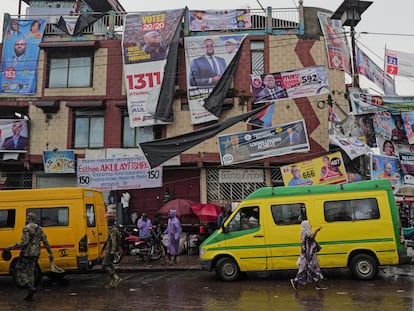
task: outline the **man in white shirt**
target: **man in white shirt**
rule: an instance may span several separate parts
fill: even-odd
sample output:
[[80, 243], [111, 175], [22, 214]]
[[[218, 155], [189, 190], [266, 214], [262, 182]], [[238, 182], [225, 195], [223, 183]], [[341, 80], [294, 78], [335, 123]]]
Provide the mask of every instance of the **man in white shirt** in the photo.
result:
[[131, 196], [128, 191], [126, 191], [122, 193], [121, 198], [122, 210], [123, 220], [123, 224], [125, 225], [129, 224], [129, 217], [128, 215], [129, 203]]

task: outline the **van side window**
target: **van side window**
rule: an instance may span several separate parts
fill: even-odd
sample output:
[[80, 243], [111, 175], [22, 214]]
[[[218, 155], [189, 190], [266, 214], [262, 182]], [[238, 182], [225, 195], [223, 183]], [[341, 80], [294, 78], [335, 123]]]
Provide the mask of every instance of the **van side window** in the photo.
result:
[[6, 210], [1, 210], [0, 213], [0, 228], [14, 228], [15, 226], [16, 211], [13, 209], [10, 209]]
[[304, 203], [296, 203], [292, 204], [288, 204], [272, 205], [271, 209], [274, 222], [278, 225], [287, 225], [300, 224], [303, 219], [306, 219], [306, 208]]
[[27, 209], [26, 213], [32, 212], [36, 214], [36, 222], [43, 227], [53, 227], [68, 226], [69, 222], [69, 207], [49, 207], [47, 208], [33, 208]]
[[380, 214], [377, 200], [374, 198], [368, 198], [366, 199], [345, 200], [337, 201], [328, 201], [324, 203], [324, 209], [325, 219], [327, 222], [344, 221], [354, 221], [376, 219], [380, 219]]
[[95, 214], [94, 205], [92, 204], [86, 204], [86, 208], [87, 224], [88, 227], [95, 227], [96, 225]]
[[239, 210], [237, 214], [235, 214], [233, 218], [230, 222], [228, 226], [230, 232], [245, 230], [252, 229], [258, 227], [260, 223], [260, 218], [259, 207], [255, 206], [251, 207], [244, 207]]

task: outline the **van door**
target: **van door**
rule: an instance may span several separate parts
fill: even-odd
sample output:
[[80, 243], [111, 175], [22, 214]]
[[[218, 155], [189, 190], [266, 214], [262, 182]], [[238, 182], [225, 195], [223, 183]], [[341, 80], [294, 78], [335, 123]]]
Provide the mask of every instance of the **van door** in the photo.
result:
[[263, 213], [260, 212], [260, 205], [251, 205], [249, 206], [241, 207], [229, 222], [226, 221], [226, 226], [229, 232], [225, 234], [226, 239], [225, 244], [226, 251], [234, 256], [238, 262], [241, 271], [264, 271], [267, 267], [267, 251], [265, 243], [265, 231], [263, 223]]

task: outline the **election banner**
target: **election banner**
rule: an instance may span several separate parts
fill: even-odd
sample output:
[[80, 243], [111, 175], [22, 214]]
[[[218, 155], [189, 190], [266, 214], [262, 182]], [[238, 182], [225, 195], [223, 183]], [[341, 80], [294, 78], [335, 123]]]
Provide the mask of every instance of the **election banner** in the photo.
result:
[[370, 147], [359, 139], [355, 137], [347, 137], [331, 136], [330, 139], [330, 144], [336, 145], [340, 147], [341, 149], [345, 151], [349, 158], [352, 160], [358, 157], [366, 154], [372, 151]]
[[286, 154], [309, 151], [310, 147], [307, 135], [305, 121], [301, 120], [299, 121], [279, 125], [275, 127], [256, 130], [245, 132], [222, 135], [218, 136], [218, 142], [221, 161], [222, 165], [230, 165], [272, 157]]
[[74, 150], [44, 150], [43, 153], [43, 157], [44, 173], [75, 173], [75, 159]]
[[256, 75], [251, 75], [251, 84], [254, 102], [258, 103], [281, 99], [305, 97], [315, 95], [327, 94], [330, 92], [327, 74], [325, 66], [316, 66], [314, 67], [308, 67], [301, 69], [290, 71], [275, 73], [270, 73], [258, 76]]
[[165, 124], [170, 122], [165, 122], [156, 118], [157, 111], [163, 108], [158, 105], [165, 103], [159, 100], [159, 95], [161, 91], [167, 62], [167, 58], [172, 44], [172, 40], [178, 30], [181, 23], [184, 10], [174, 10], [151, 12], [143, 12], [139, 14], [128, 14], [125, 18], [125, 26], [122, 41], [122, 46], [126, 89], [130, 122], [130, 127], [140, 127], [158, 124]]
[[150, 168], [144, 156], [138, 157], [115, 158], [99, 159], [78, 159], [77, 172], [77, 185], [80, 187], [87, 187], [99, 190], [113, 190], [134, 189], [157, 188], [162, 186], [162, 167]]
[[234, 35], [205, 36], [184, 37], [186, 60], [188, 98], [192, 124], [198, 124], [214, 120], [219, 120], [217, 116], [207, 110], [204, 105], [211, 92], [225, 80], [231, 79], [231, 76], [226, 76], [229, 67], [237, 53], [246, 35]]
[[394, 189], [398, 189], [402, 184], [402, 172], [400, 168], [400, 163], [399, 158], [386, 156], [371, 154], [370, 158], [371, 178], [372, 180], [385, 179], [389, 180], [391, 184]]
[[0, 93], [17, 94], [36, 94], [37, 72], [37, 66], [40, 48], [39, 45], [42, 39], [46, 23], [45, 20], [31, 20], [9, 19], [4, 35], [1, 70], [0, 83]]
[[399, 157], [401, 168], [401, 169], [403, 176], [403, 183], [406, 184], [414, 185], [414, 153], [405, 153], [401, 152], [399, 153]]
[[330, 68], [343, 70], [349, 74], [351, 74], [350, 48], [343, 28], [340, 20], [330, 19], [331, 14], [324, 12], [317, 12], [322, 31], [324, 35], [325, 39], [326, 49], [328, 55], [329, 67]]
[[292, 164], [281, 167], [282, 178], [285, 186], [298, 186], [322, 184], [339, 184], [347, 182], [347, 176], [342, 156], [340, 152], [336, 152], [334, 153], [302, 162]]
[[403, 122], [406, 135], [409, 144], [414, 144], [414, 111], [411, 111], [407, 112], [402, 112], [401, 115]]
[[26, 152], [29, 143], [28, 130], [28, 121], [23, 119], [0, 119], [0, 148], [1, 152], [10, 152], [21, 153]]
[[251, 28], [251, 16], [250, 9], [228, 9], [224, 10], [188, 10], [188, 14], [189, 24], [190, 31], [202, 31], [217, 30], [240, 29], [246, 29]]
[[397, 95], [395, 91], [395, 81], [389, 76], [377, 65], [360, 49], [357, 46], [356, 51], [356, 60], [358, 73], [364, 76], [371, 81], [377, 86], [384, 91], [385, 95]]
[[414, 53], [409, 53], [398, 51], [387, 49], [385, 49], [385, 60], [386, 72], [393, 75], [397, 75], [410, 77], [414, 77]]
[[376, 95], [365, 93], [361, 93], [357, 88], [352, 88], [348, 91], [350, 92], [349, 98], [352, 108], [353, 113], [357, 115], [361, 114], [374, 113], [379, 111], [384, 110], [388, 111], [393, 114], [399, 114], [403, 111], [414, 111], [414, 96], [390, 96]]
[[392, 116], [389, 112], [385, 111], [381, 111], [374, 114], [373, 125], [376, 135], [380, 135], [386, 139], [391, 139], [391, 134]]

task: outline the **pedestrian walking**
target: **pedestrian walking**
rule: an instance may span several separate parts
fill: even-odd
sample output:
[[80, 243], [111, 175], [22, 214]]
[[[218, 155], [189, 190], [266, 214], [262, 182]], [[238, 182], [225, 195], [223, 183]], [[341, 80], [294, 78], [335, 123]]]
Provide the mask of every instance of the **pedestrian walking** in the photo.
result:
[[23, 286], [27, 287], [28, 293], [24, 299], [27, 301], [31, 301], [34, 294], [37, 290], [35, 282], [35, 271], [37, 262], [41, 252], [40, 242], [42, 242], [49, 254], [49, 259], [52, 264], [53, 262], [53, 257], [51, 248], [46, 235], [43, 230], [42, 227], [35, 222], [36, 218], [36, 213], [28, 213], [26, 217], [26, 224], [23, 229], [21, 242], [9, 247], [5, 248], [6, 252], [12, 249], [20, 248], [21, 250], [19, 258], [16, 266], [17, 276]]
[[167, 235], [167, 253], [169, 254], [170, 258], [170, 265], [178, 263], [177, 262], [177, 256], [179, 253], [179, 245], [182, 228], [181, 229], [181, 224], [179, 220], [176, 216], [177, 213], [176, 210], [170, 210], [169, 212], [169, 216], [168, 223], [166, 231]]
[[117, 286], [122, 280], [116, 273], [113, 262], [115, 253], [119, 250], [120, 237], [120, 233], [115, 223], [115, 217], [109, 215], [107, 217], [108, 231], [108, 236], [104, 246], [104, 250], [105, 254], [102, 264], [102, 268], [110, 277], [110, 282], [105, 285], [105, 288], [113, 288]]
[[301, 253], [298, 261], [299, 269], [295, 278], [290, 280], [292, 286], [296, 291], [298, 288], [298, 284], [303, 286], [312, 283], [316, 283], [316, 289], [321, 290], [328, 288], [320, 282], [324, 279], [318, 262], [317, 253], [320, 249], [320, 245], [316, 242], [315, 238], [317, 234], [322, 228], [322, 227], [317, 228], [313, 233], [311, 226], [308, 220], [303, 220], [301, 223]]

